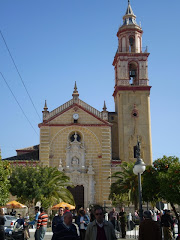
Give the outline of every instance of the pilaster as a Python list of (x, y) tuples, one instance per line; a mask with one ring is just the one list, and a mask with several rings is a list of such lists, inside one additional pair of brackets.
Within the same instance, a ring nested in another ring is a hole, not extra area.
[(48, 126), (44, 126), (40, 128), (40, 154), (39, 158), (40, 156), (40, 161), (43, 165), (44, 166), (49, 166), (49, 128)]

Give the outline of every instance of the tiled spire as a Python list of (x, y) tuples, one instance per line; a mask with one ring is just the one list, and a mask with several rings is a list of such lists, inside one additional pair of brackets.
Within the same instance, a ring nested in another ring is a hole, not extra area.
[(106, 111), (107, 109), (105, 101), (104, 102), (103, 111)]
[(123, 25), (137, 25), (136, 21), (136, 17), (133, 12), (132, 8), (130, 4), (130, 0), (128, 0), (128, 6), (126, 12), (126, 13), (123, 18)]
[(75, 80), (74, 90), (72, 95), (73, 97), (74, 102), (77, 102), (79, 98), (79, 94), (77, 90), (77, 87), (76, 82)]
[(47, 104), (45, 99), (44, 111), (47, 111), (48, 109)]

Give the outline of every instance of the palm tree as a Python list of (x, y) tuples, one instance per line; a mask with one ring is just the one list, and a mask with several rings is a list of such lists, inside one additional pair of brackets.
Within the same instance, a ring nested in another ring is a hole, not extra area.
[[(109, 198), (113, 200), (113, 195), (116, 194), (114, 195), (124, 196), (125, 199), (129, 198), (128, 199), (128, 201), (134, 204), (136, 210), (138, 206), (138, 177), (133, 172), (134, 163), (130, 163), (124, 162), (121, 165), (121, 171), (116, 172), (113, 174), (112, 174), (110, 178), (113, 178), (117, 180), (115, 182), (111, 184), (110, 194)], [(122, 196), (121, 199), (123, 199)]]
[(69, 177), (64, 174), (65, 173), (59, 171), (57, 168), (47, 167), (40, 167), (39, 169), (40, 181), (43, 181), (39, 184), (41, 184), (40, 190), (37, 195), (36, 197), (36, 201), (41, 201), (42, 205), (45, 206), (45, 205), (50, 206), (54, 205), (55, 203), (59, 203), (60, 201), (64, 201), (73, 205), (75, 205), (74, 199), (72, 194), (71, 193), (67, 188), (67, 186), (71, 186), (72, 188), (72, 183), (70, 183), (70, 181)]
[(67, 188), (67, 186), (72, 186), (69, 177), (62, 172), (60, 172), (57, 168), (37, 166), (35, 167), (32, 165), (22, 166), (18, 166), (13, 167), (12, 172), (10, 178), (10, 182), (11, 186), (10, 191), (12, 195), (17, 197), (19, 201), (23, 203), (28, 205), (28, 206), (36, 204), (39, 200), (45, 208), (47, 208), (61, 201), (64, 201), (73, 205), (74, 205), (74, 199), (71, 193)]

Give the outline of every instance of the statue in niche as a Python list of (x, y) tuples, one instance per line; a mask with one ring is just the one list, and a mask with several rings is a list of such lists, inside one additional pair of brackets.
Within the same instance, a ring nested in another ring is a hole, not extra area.
[(72, 166), (78, 166), (79, 164), (79, 159), (75, 156), (73, 157), (71, 162)]
[(61, 171), (63, 171), (62, 160), (60, 158), (58, 170)]
[(82, 141), (82, 137), (79, 133), (75, 132), (70, 134), (69, 139), (67, 142), (66, 153), (66, 168), (67, 168), (71, 171), (76, 170), (80, 171), (84, 171), (85, 169), (85, 144), (83, 140)]

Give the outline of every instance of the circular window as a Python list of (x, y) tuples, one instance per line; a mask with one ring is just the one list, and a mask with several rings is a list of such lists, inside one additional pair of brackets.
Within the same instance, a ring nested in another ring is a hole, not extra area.
[(71, 134), (70, 137), (70, 141), (72, 142), (76, 141), (81, 142), (81, 137), (79, 133), (75, 132)]

